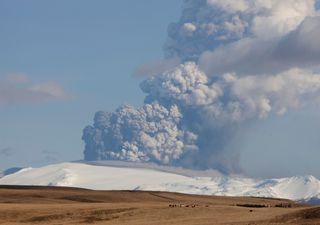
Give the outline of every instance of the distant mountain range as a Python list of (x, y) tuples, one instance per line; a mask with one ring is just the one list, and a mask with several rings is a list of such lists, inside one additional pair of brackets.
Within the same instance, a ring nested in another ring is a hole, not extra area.
[(110, 163), (95, 165), (79, 162), (74, 163), (64, 163), (51, 165), (38, 168), (26, 168), (18, 170), (3, 176), (0, 180), (0, 185), (31, 185), (79, 187), (97, 190), (141, 190), (162, 191), (204, 195), (239, 196), (252, 196), (261, 197), (284, 198), (307, 203), (320, 204), (320, 181), (313, 176), (298, 176), (275, 179), (255, 179), (236, 176), (225, 176), (215, 172), (201, 174), (197, 171), (183, 170), (176, 171), (172, 168), (165, 169), (163, 166), (158, 168), (147, 166), (143, 169), (143, 165), (136, 166), (132, 166), (122, 163)]

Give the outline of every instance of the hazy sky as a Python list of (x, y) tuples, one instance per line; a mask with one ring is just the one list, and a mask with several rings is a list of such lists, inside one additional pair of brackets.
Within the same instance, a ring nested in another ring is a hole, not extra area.
[[(167, 36), (167, 27), (170, 22), (177, 21), (181, 14), (181, 0), (141, 0), (137, 1), (127, 0), (101, 0), (89, 1), (81, 0), (57, 1), (39, 0), (0, 0), (0, 125), (0, 169), (16, 166), (38, 166), (56, 162), (82, 159), (84, 146), (81, 137), (84, 126), (92, 123), (93, 114), (99, 110), (112, 111), (121, 104), (128, 103), (137, 106), (142, 104), (144, 96), (139, 87), (142, 78), (133, 77), (133, 71), (141, 64), (163, 58), (162, 48)], [(243, 128), (244, 132), (238, 135), (234, 147), (241, 150), (241, 165), (247, 174), (255, 176), (276, 176), (306, 174), (312, 174), (320, 177), (320, 167), (318, 161), (320, 157), (320, 122), (319, 109), (307, 108), (290, 112), (282, 117), (272, 116)]]
[[(38, 92), (26, 99), (27, 91), (20, 93), (0, 93), (0, 95), (17, 95), (10, 102), (2, 103), (0, 98), (0, 123), (2, 128), (0, 132), (0, 169), (15, 166), (40, 165), (57, 161), (82, 159), (84, 147), (81, 138), (83, 127), (91, 122), (94, 112), (100, 109), (113, 111), (119, 104), (128, 103), (139, 106), (143, 101), (143, 97), (139, 87), (140, 79), (133, 77), (133, 71), (140, 64), (163, 57), (162, 46), (166, 38), (166, 31), (169, 23), (178, 19), (181, 5), (181, 1), (163, 0), (141, 0), (137, 1), (102, 0), (88, 1), (82, 0), (58, 1), (36, 0), (25, 1), (21, 0), (2, 0), (0, 4), (0, 62), (0, 82), (8, 87), (8, 80), (18, 77), (26, 78), (13, 86), (28, 89), (34, 86), (41, 85), (53, 82), (64, 90), (65, 94), (57, 97), (45, 97), (41, 100), (34, 95), (45, 95), (46, 93)], [(27, 79), (31, 81), (22, 82)]]

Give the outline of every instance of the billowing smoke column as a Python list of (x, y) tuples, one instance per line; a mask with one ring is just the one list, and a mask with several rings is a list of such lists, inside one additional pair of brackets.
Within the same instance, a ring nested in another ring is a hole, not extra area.
[(180, 128), (182, 116), (177, 106), (173, 105), (165, 107), (155, 102), (150, 104), (146, 104), (142, 107), (138, 109), (128, 106), (121, 106), (115, 113), (97, 112), (95, 116), (95, 123), (94, 127), (90, 127), (85, 128), (83, 137), (86, 142), (86, 149), (85, 153), (86, 159), (98, 160), (105, 159), (115, 159), (135, 161), (154, 161), (167, 164), (179, 159), (183, 153), (189, 149), (193, 149), (197, 148), (195, 145), (196, 135)]
[(137, 109), (127, 105), (119, 107), (114, 113), (96, 112), (93, 126), (87, 126), (82, 135), (85, 142), (85, 160), (106, 160), (111, 159), (144, 162), (155, 162), (160, 164), (175, 165), (198, 169), (214, 168), (226, 173), (239, 171), (237, 149), (228, 145), (242, 126), (250, 121), (266, 118), (270, 113), (282, 115), (289, 109), (319, 102), (320, 92), (320, 48), (320, 18), (316, 8), (316, 2), (311, 0), (184, 0), (182, 16), (179, 22), (170, 24), (168, 30), (169, 36), (165, 46), (165, 60), (178, 58), (182, 63), (158, 75), (146, 78), (141, 84), (142, 91), (146, 93), (145, 104)]

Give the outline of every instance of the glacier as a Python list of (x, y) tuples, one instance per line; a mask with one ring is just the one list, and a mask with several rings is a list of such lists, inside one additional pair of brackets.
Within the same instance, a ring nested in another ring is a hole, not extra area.
[(175, 192), (189, 194), (227, 196), (244, 196), (265, 197), (290, 199), (295, 201), (306, 202), (310, 201), (315, 202), (319, 202), (320, 198), (320, 182), (315, 176), (300, 176), (272, 179), (256, 179), (233, 175), (228, 176), (216, 173), (204, 176), (187, 173), (168, 171), (152, 168), (134, 167), (118, 165), (97, 165), (80, 162), (67, 162), (36, 168), (24, 168), (15, 173), (4, 176), (0, 178), (0, 185), (30, 185), (53, 186), (63, 186), (84, 188), (96, 190), (127, 190), (158, 191)]

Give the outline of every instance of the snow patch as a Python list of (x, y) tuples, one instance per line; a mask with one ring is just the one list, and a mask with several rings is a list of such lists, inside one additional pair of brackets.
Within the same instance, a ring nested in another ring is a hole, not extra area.
[(176, 192), (190, 194), (209, 195), (232, 196), (250, 196), (263, 197), (284, 198), (302, 201), (315, 201), (320, 198), (320, 181), (316, 178), (312, 176), (299, 176), (276, 179), (268, 179), (264, 180), (247, 178), (235, 176), (224, 176), (220, 175), (212, 176), (188, 176), (147, 168), (138, 168), (90, 165), (83, 163), (63, 163), (37, 168), (29, 168), (23, 169), (16, 173), (5, 176), (0, 179), (0, 184), (5, 185), (32, 185), (55, 186), (64, 186), (86, 188), (97, 190), (140, 190), (159, 191)]

